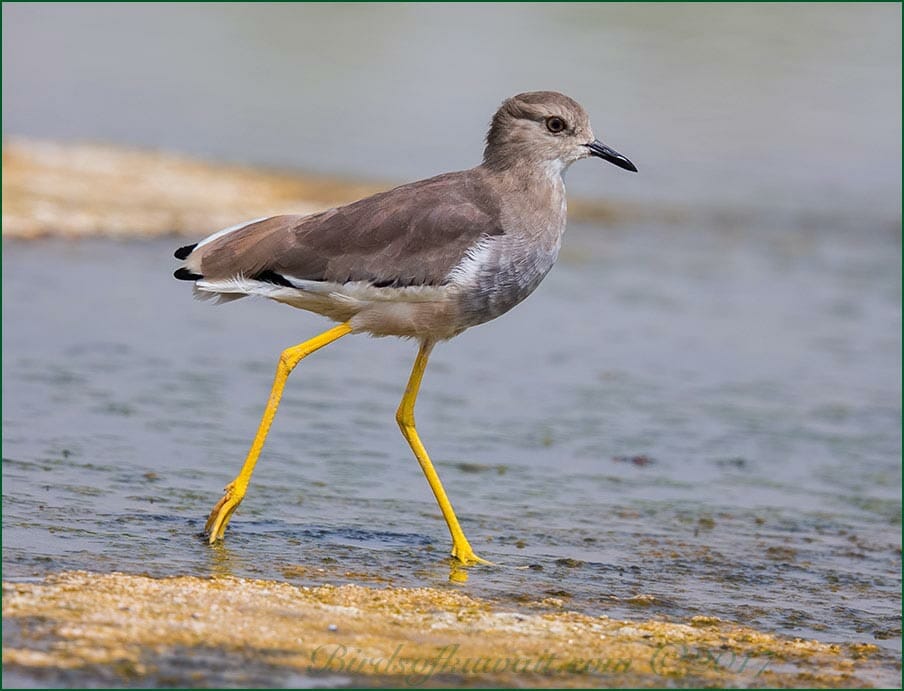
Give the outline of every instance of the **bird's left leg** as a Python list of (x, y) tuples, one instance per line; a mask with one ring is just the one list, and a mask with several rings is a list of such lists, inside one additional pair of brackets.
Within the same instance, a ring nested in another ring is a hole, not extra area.
[(415, 427), (414, 409), (421, 382), (433, 344), (431, 341), (424, 341), (421, 345), (404, 394), (396, 413), (396, 418), (402, 432), (415, 455), (432, 489), (448, 527), (453, 541), (452, 555), (464, 564), (491, 563), (477, 556), (465, 536), (436, 471), (419, 437)]
[(252, 473), (267, 436), (270, 427), (276, 414), (285, 384), (290, 373), (299, 362), (308, 355), (349, 333), (352, 329), (348, 323), (343, 323), (307, 341), (283, 351), (278, 362), (276, 374), (269, 399), (257, 432), (241, 470), (237, 477), (225, 489), (224, 495), (211, 511), (205, 527), (210, 544), (223, 537), (227, 525), (232, 515), (244, 497)]

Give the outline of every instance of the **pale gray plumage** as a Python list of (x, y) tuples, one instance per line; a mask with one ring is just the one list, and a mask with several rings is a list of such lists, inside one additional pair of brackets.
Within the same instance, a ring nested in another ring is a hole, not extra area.
[(418, 338), (425, 342), (450, 338), (465, 329), (503, 314), (530, 294), (555, 263), (566, 224), (566, 201), (562, 173), (575, 160), (596, 155), (629, 170), (636, 170), (628, 160), (594, 139), (587, 115), (577, 102), (557, 92), (530, 92), (507, 99), (493, 117), (481, 166), (412, 183), (325, 212), (308, 216), (279, 216), (256, 221), (212, 236), (176, 253), (185, 263), (175, 276), (195, 281), (198, 294), (231, 298), (258, 294), (350, 324), (355, 331)]

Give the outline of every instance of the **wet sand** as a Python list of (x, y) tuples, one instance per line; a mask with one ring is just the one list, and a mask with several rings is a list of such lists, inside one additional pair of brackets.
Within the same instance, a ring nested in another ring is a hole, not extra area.
[(119, 683), (208, 685), (223, 681), (223, 669), (233, 670), (229, 683), (264, 685), (294, 673), (316, 683), (409, 686), (482, 685), (495, 686), (698, 686), (829, 687), (862, 685), (861, 672), (870, 670), (876, 646), (859, 644), (841, 646), (775, 636), (712, 617), (698, 616), (683, 624), (651, 620), (629, 621), (572, 613), (551, 599), (527, 602), (519, 612), (495, 608), (493, 603), (449, 590), (344, 586), (299, 587), (281, 582), (233, 578), (176, 577), (159, 579), (136, 575), (69, 572), (49, 577), (40, 583), (3, 583), (4, 629), (18, 633), (3, 651), (4, 668), (25, 668), (38, 676), (43, 669), (54, 682), (79, 681), (79, 672), (105, 667)]

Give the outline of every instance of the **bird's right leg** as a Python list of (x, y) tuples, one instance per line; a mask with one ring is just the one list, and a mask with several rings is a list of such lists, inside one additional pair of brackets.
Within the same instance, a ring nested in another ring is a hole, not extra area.
[(289, 348), (282, 352), (277, 367), (276, 374), (268, 402), (258, 429), (240, 473), (225, 489), (224, 495), (211, 511), (205, 526), (210, 545), (223, 537), (227, 525), (232, 515), (244, 497), (254, 468), (277, 410), (287, 378), (297, 364), (308, 355), (348, 334), (353, 328), (346, 322), (298, 345)]
[(403, 435), (407, 441), (422, 469), (434, 494), (447, 525), (453, 542), (452, 556), (464, 564), (471, 565), (479, 563), (486, 564), (492, 563), (477, 556), (465, 536), (436, 471), (417, 433), (414, 415), (415, 404), (429, 356), (433, 346), (432, 342), (424, 341), (420, 347), (404, 394), (396, 413), (396, 418)]

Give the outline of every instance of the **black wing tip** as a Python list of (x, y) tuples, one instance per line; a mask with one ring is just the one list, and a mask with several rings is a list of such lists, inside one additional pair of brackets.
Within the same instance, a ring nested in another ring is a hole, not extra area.
[(184, 246), (177, 249), (174, 253), (175, 258), (182, 260), (186, 259), (198, 245), (198, 242), (193, 244)]
[(267, 269), (252, 277), (255, 280), (269, 283), (286, 287), (294, 287), (292, 283), (283, 276), (275, 271)]
[(203, 278), (203, 276), (192, 272), (188, 269), (184, 267), (181, 267), (174, 272), (174, 277), (180, 280), (195, 281)]

